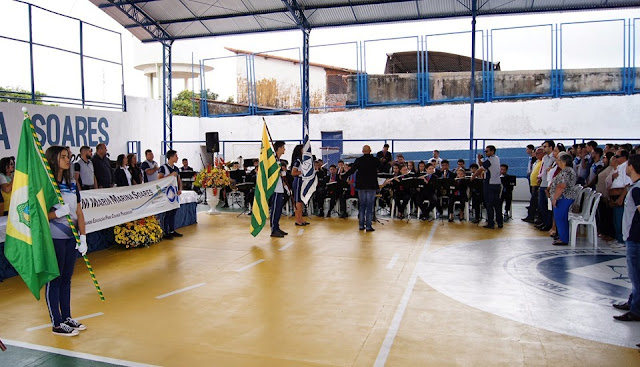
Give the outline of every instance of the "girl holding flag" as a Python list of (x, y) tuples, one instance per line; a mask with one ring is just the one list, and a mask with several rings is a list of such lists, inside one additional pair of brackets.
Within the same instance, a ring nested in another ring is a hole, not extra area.
[[(70, 302), (71, 280), (77, 256), (76, 250), (85, 256), (87, 247), (84, 216), (80, 204), (80, 194), (77, 188), (75, 180), (70, 177), (70, 159), (68, 151), (65, 147), (57, 146), (50, 146), (45, 154), (56, 180), (65, 204), (57, 204), (49, 210), (48, 217), (60, 274), (61, 275), (46, 284), (46, 300), (53, 325), (52, 332), (57, 335), (68, 336), (75, 336), (79, 334), (78, 330), (86, 330), (86, 326), (71, 318)], [(66, 217), (67, 215), (71, 217), (80, 234), (80, 244), (76, 246), (76, 240)]]

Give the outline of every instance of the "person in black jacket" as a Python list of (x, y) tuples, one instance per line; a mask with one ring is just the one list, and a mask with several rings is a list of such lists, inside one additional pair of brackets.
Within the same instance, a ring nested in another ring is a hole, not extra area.
[(349, 170), (345, 173), (343, 177), (347, 177), (356, 172), (356, 189), (358, 190), (359, 206), (359, 230), (366, 230), (368, 232), (373, 232), (372, 222), (374, 207), (375, 194), (378, 188), (377, 174), (380, 167), (380, 162), (376, 157), (372, 155), (370, 146), (364, 145), (362, 149), (363, 156), (356, 159)]
[(114, 181), (115, 185), (119, 187), (126, 186), (131, 186), (132, 176), (128, 168), (128, 159), (124, 154), (120, 154), (117, 158), (116, 164), (116, 168), (114, 174)]

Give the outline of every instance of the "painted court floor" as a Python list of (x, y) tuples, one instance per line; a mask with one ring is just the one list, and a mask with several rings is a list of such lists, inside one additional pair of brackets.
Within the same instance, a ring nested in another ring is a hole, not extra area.
[(72, 312), (89, 328), (73, 338), (52, 335), (44, 299), (37, 302), (17, 276), (0, 283), (0, 337), (9, 349), (0, 353), (0, 366), (297, 366), (640, 366), (640, 322), (617, 322), (611, 317), (620, 313), (610, 303), (624, 301), (630, 290), (623, 248), (614, 248), (602, 243), (597, 251), (582, 238), (575, 249), (553, 247), (549, 236), (520, 221), (524, 207), (518, 203), (513, 218), (502, 230), (487, 230), (467, 222), (382, 221), (373, 233), (358, 231), (356, 218), (310, 218), (311, 226), (295, 227), (292, 218), (283, 217), (282, 228), (290, 234), (282, 239), (270, 239), (267, 229), (254, 239), (249, 233), (249, 217), (226, 213), (214, 217), (198, 213), (198, 224), (180, 229), (185, 237), (130, 251), (117, 247), (88, 254), (107, 301), (100, 301), (83, 263), (78, 261), (73, 279)]

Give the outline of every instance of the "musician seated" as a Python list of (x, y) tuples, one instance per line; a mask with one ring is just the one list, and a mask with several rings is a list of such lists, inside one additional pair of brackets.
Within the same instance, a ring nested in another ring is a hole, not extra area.
[(325, 164), (322, 159), (318, 159), (317, 161), (319, 164), (319, 171), (322, 171), (324, 176), (326, 176), (328, 174), (328, 170), (325, 166)]
[(501, 208), (504, 207), (504, 216), (505, 220), (509, 218), (511, 209), (513, 192), (514, 187), (509, 184), (504, 183), (509, 181), (508, 178), (514, 177), (508, 174), (508, 170), (509, 166), (506, 164), (501, 164), (500, 167), (501, 177), (503, 182), (502, 187), (502, 193), (500, 198)]
[(408, 203), (410, 202), (411, 198), (411, 192), (408, 186), (404, 181), (410, 174), (407, 165), (400, 165), (400, 175), (395, 177), (392, 179), (393, 195), (394, 202), (397, 210), (397, 219), (404, 219), (404, 212)]
[[(471, 204), (473, 215), (472, 223), (479, 223), (481, 216), (481, 205), (483, 202), (483, 192), (481, 183), (484, 178), (484, 172), (475, 178), (477, 179), (473, 180), (478, 182), (473, 184), (470, 183), (471, 200)], [(477, 163), (472, 163), (470, 166), (471, 174), (474, 175), (478, 171), (479, 167)]]
[[(345, 184), (340, 178), (340, 176), (337, 172), (338, 168), (334, 165), (330, 165), (329, 172), (325, 179), (326, 192), (325, 197), (330, 197), (330, 204), (328, 212), (326, 214), (327, 217), (330, 217), (333, 210), (337, 201), (340, 201), (340, 218), (346, 218), (346, 199), (344, 193), (344, 188)], [(323, 197), (322, 202), (321, 210), (323, 209), (324, 199)], [(344, 164), (342, 168), (344, 169)]]
[(381, 164), (380, 167), (380, 172), (383, 173), (388, 173), (392, 172), (392, 168), (391, 161), (387, 160), (388, 159), (384, 157), (380, 157), (379, 159)]
[(454, 172), (450, 171), (450, 165), (448, 160), (445, 159), (441, 161), (441, 169), (437, 171), (437, 176), (441, 178), (455, 178), (455, 175), (456, 176)]
[(418, 163), (417, 173), (421, 176), (426, 174), (426, 163), (422, 160)]
[(317, 213), (318, 216), (323, 217), (324, 215), (324, 210), (323, 206), (326, 195), (326, 173), (322, 166), (322, 160), (318, 160), (314, 162), (314, 168), (317, 179), (317, 183), (316, 190), (314, 193), (313, 199), (316, 206), (319, 209)]
[[(380, 193), (381, 197), (380, 202), (380, 207), (391, 207), (391, 202), (393, 195), (392, 191), (393, 185), (393, 180), (392, 178), (386, 179), (382, 185), (380, 185)], [(395, 177), (400, 176), (400, 166), (395, 163), (392, 165), (391, 174)]]
[(415, 162), (411, 161), (408, 161), (407, 164), (408, 171), (411, 173), (417, 173), (417, 169), (415, 165)]
[[(355, 188), (356, 182), (356, 175), (355, 173), (347, 177), (344, 177), (348, 186), (345, 187), (344, 195), (345, 199), (353, 198), (357, 198), (358, 196)], [(346, 164), (345, 163), (345, 168), (347, 171), (350, 169), (350, 165)]]
[(180, 172), (192, 172), (194, 171), (193, 168), (188, 165), (188, 160), (187, 158), (183, 158), (182, 161), (183, 166), (181, 167), (180, 168)]
[(431, 220), (431, 213), (435, 207), (438, 213), (442, 214), (442, 209), (439, 200), (437, 200), (436, 190), (434, 182), (437, 178), (435, 171), (435, 166), (427, 162), (424, 174), (420, 176), (421, 182), (419, 180), (418, 193), (416, 201), (421, 211), (420, 220)]
[[(228, 208), (229, 206), (228, 199), (229, 193), (236, 190), (236, 184), (245, 182), (246, 173), (242, 170), (240, 170), (238, 162), (234, 162), (231, 171), (229, 172), (230, 184), (229, 186), (225, 186), (223, 190), (224, 194), (224, 203), (223, 208)], [(245, 196), (245, 203), (247, 198)]]
[(259, 160), (254, 158), (253, 163), (253, 169), (250, 169), (246, 174), (246, 182), (250, 182), (255, 183), (257, 182), (257, 172), (259, 164)]
[(448, 211), (449, 215), (449, 222), (453, 222), (454, 218), (454, 206), (456, 202), (460, 202), (460, 211), (458, 216), (460, 221), (464, 220), (464, 208), (467, 201), (467, 197), (468, 181), (465, 176), (465, 168), (459, 167), (456, 171), (457, 174), (454, 185), (455, 187), (452, 192), (449, 201), (449, 207)]

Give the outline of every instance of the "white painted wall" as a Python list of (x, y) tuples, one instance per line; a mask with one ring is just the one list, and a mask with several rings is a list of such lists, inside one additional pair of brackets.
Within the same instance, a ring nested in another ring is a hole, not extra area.
[[(254, 60), (255, 76), (257, 81), (264, 79), (275, 79), (278, 85), (278, 89), (282, 92), (289, 89), (293, 92), (290, 96), (290, 102), (292, 106), (300, 94), (301, 86), (301, 69), (300, 64), (272, 58), (267, 58), (255, 56)], [(309, 68), (310, 79), (309, 80), (310, 94), (318, 93), (323, 96), (323, 101), (326, 94), (326, 73), (324, 68), (311, 65)], [(244, 58), (237, 58), (237, 74), (238, 78), (246, 78), (246, 62)]]
[[(640, 138), (640, 95), (538, 100), (515, 102), (500, 102), (476, 104), (475, 138), (532, 138), (535, 143), (546, 137), (567, 137), (596, 138), (603, 142), (608, 138)], [(322, 131), (343, 131), (344, 139), (436, 139), (469, 138), (469, 106), (465, 104), (355, 110), (310, 115), (311, 139), (320, 139)], [(63, 123), (67, 115), (73, 120), (78, 116), (85, 117), (106, 118), (108, 122), (109, 150), (113, 159), (120, 153), (126, 153), (128, 140), (141, 140), (142, 150), (150, 148), (159, 156), (163, 131), (161, 101), (130, 97), (127, 101), (128, 112), (88, 110), (58, 107), (26, 105), (32, 114), (47, 116), (54, 113)], [(206, 131), (218, 131), (221, 140), (261, 140), (262, 117), (256, 116), (217, 118), (199, 118), (174, 116), (174, 140), (204, 141)], [(16, 155), (22, 117), (21, 104), (0, 103), (0, 156)], [(301, 139), (301, 115), (266, 116), (273, 139), (286, 140)], [(204, 143), (175, 143), (180, 158), (187, 157), (194, 168), (201, 167), (199, 154)], [(443, 149), (464, 148), (469, 145), (465, 141), (457, 144), (443, 142), (436, 145), (421, 143), (396, 144), (396, 151), (428, 150), (439, 147)], [(249, 145), (245, 143), (234, 150), (227, 144), (227, 159), (236, 159), (232, 152), (249, 152), (243, 158), (257, 157), (258, 144)], [(364, 142), (345, 143), (344, 154), (358, 154)], [(374, 152), (382, 146), (381, 142), (371, 142)], [(319, 155), (319, 144), (313, 144), (314, 153)], [(72, 144), (74, 154), (81, 144)], [(288, 145), (288, 156), (294, 145)], [(252, 145), (256, 151), (250, 154)], [(525, 145), (519, 141), (515, 146)]]

